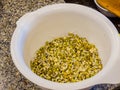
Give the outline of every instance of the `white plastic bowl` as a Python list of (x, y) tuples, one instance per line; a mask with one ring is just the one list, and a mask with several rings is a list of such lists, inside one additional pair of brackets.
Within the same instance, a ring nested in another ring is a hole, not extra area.
[[(20, 72), (28, 79), (42, 88), (58, 90), (71, 90), (82, 89), (92, 85), (103, 83), (110, 83), (114, 84), (116, 83), (120, 83), (120, 60), (119, 56), (120, 50), (120, 43), (118, 33), (116, 29), (112, 23), (104, 16), (98, 12), (88, 7), (82, 6), (83, 5), (71, 4), (56, 4), (52, 5), (47, 6), (30, 13), (28, 13), (21, 17), (17, 22), (17, 26), (12, 37), (11, 44), (11, 54), (16, 67), (17, 67)], [(45, 41), (50, 40), (54, 39), (53, 38), (66, 35), (69, 31), (70, 32), (76, 33), (83, 37), (86, 37), (91, 43), (95, 44), (98, 49), (100, 57), (101, 57), (103, 65), (104, 65), (103, 70), (102, 70), (96, 75), (89, 79), (74, 83), (58, 83), (50, 81), (49, 81), (38, 76), (31, 71), (29, 63), (30, 63), (35, 54), (35, 52), (40, 46), (44, 45)]]

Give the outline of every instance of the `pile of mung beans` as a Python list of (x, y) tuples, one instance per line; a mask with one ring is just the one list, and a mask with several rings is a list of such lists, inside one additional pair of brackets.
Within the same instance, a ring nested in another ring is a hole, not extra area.
[(79, 37), (77, 34), (69, 33), (67, 34), (69, 35), (62, 37), (60, 37), (48, 42), (48, 41), (46, 42), (44, 46), (40, 47), (40, 49), (36, 51), (36, 55), (33, 60), (31, 60), (30, 64), (31, 70), (39, 76), (43, 78), (54, 82), (65, 83), (72, 82), (76, 82), (84, 80), (93, 76), (97, 74), (102, 68), (102, 63), (100, 58), (98, 54), (98, 51), (94, 44), (90, 44), (87, 39), (83, 37)]

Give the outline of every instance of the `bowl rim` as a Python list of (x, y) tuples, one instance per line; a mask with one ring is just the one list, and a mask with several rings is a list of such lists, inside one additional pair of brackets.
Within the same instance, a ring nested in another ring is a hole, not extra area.
[[(72, 83), (59, 83), (46, 80), (42, 78), (41, 78), (32, 72), (27, 66), (24, 61), (24, 58), (18, 55), (20, 53), (16, 51), (18, 47), (16, 46), (17, 44), (17, 38), (19, 34), (21, 28), (18, 26), (20, 25), (18, 25), (13, 34), (11, 41), (11, 46), (10, 46), (12, 58), (15, 65), (22, 74), (28, 79), (38, 85), (42, 87), (45, 87), (51, 89), (64, 89), (62, 90), (71, 89), (69, 90), (78, 89), (85, 88), (92, 85), (100, 83), (102, 81), (98, 82), (97, 81), (99, 81), (99, 78), (97, 77), (103, 77), (104, 75), (104, 74), (103, 70), (98, 73), (98, 74), (91, 78), (84, 80), (80, 82)], [(99, 17), (103, 19), (110, 25), (112, 29), (114, 29), (116, 30), (110, 32), (116, 35), (114, 36), (117, 41), (119, 41), (118, 36), (117, 38), (118, 33), (116, 29), (114, 26), (105, 16), (93, 9), (82, 5), (72, 4), (55, 4), (53, 5), (49, 5), (37, 10), (31, 13), (37, 14), (35, 13), (39, 12), (43, 12), (45, 13), (54, 9), (62, 9), (67, 8), (68, 10), (71, 6), (71, 9), (75, 9), (79, 8), (88, 10), (88, 11), (97, 15), (97, 17)], [(110, 71), (110, 68), (112, 68), (114, 66), (115, 60), (114, 61), (111, 65), (111, 63), (107, 63), (106, 68), (105, 66), (104, 71)], [(96, 83), (92, 83), (92, 80), (93, 82), (93, 78), (95, 82), (96, 81)], [(117, 47), (119, 47), (118, 43), (117, 42)], [(91, 84), (88, 85), (88, 83), (91, 83)], [(40, 79), (41, 81), (41, 82), (39, 81)], [(108, 65), (109, 67), (107, 67)], [(118, 50), (117, 51), (118, 53)], [(21, 60), (18, 60), (19, 59)], [(34, 77), (31, 77), (32, 76)]]

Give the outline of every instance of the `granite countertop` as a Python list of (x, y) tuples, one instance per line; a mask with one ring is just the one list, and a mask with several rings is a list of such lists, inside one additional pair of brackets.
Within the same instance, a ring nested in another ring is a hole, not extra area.
[[(24, 14), (30, 11), (36, 10), (37, 9), (41, 7), (49, 4), (58, 3), (64, 3), (64, 0), (4, 0), (0, 0), (0, 90), (42, 90), (39, 87), (28, 80), (18, 71), (13, 63), (10, 53), (10, 45), (11, 37), (16, 27), (16, 21)], [(65, 0), (67, 2), (77, 3), (82, 4), (88, 6), (89, 6), (96, 9), (96, 7), (92, 0)], [(98, 87), (103, 88), (98, 90), (110, 90), (117, 86), (115, 85), (100, 85), (96, 87), (100, 88)], [(120, 23), (120, 18), (109, 18), (115, 25), (118, 29), (119, 32), (120, 30), (120, 24), (117, 23)], [(91, 89), (94, 90), (96, 89)]]

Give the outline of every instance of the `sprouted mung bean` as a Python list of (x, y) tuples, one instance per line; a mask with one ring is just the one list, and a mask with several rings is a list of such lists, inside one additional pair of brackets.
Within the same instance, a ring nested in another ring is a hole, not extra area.
[(33, 72), (37, 74), (38, 76), (43, 77), (43, 78), (51, 81), (63, 83), (74, 82), (82, 81), (83, 80), (91, 77), (97, 74), (102, 68), (102, 63), (100, 58), (98, 54), (98, 51), (94, 44), (90, 44), (87, 40), (87, 39), (83, 37), (80, 37), (76, 34), (70, 33), (69, 32), (67, 36), (57, 38), (49, 42), (47, 41), (44, 46), (41, 47), (36, 53), (35, 59), (30, 62), (30, 66)]

